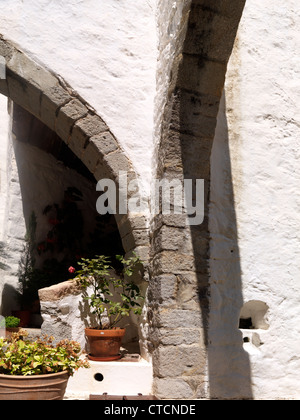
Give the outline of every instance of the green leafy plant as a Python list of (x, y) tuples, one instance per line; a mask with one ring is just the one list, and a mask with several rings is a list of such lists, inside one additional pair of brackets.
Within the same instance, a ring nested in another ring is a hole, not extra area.
[(143, 297), (138, 286), (130, 278), (141, 265), (141, 260), (135, 254), (126, 260), (123, 256), (116, 256), (116, 259), (120, 262), (123, 268), (117, 277), (111, 275), (112, 266), (108, 256), (98, 256), (93, 259), (88, 259), (82, 258), (78, 264), (82, 268), (77, 271), (72, 267), (69, 268), (69, 272), (74, 273), (76, 277), (75, 279), (87, 294), (89, 289), (91, 291), (90, 295), (85, 295), (84, 299), (89, 303), (92, 313), (96, 315), (98, 320), (98, 329), (112, 329), (125, 317), (129, 316), (131, 312), (138, 315), (143, 311), (140, 303)]
[(45, 337), (32, 342), (19, 337), (25, 336), (24, 331), (21, 333), (14, 333), (10, 339), (0, 339), (0, 374), (10, 375), (27, 376), (56, 373), (66, 371), (72, 376), (76, 370), (82, 367), (88, 368), (90, 364), (80, 358), (81, 350), (80, 346), (77, 342), (68, 340), (63, 340), (53, 346), (53, 337)]
[(18, 328), (20, 324), (20, 319), (16, 317), (10, 316), (3, 318), (0, 322), (0, 328)]

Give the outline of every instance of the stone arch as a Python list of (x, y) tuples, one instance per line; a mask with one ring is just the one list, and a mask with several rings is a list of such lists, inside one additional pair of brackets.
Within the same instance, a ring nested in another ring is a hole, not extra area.
[[(6, 65), (5, 78), (0, 78), (0, 93), (8, 97), (14, 102), (29, 112), (57, 134), (68, 146), (72, 151), (85, 165), (94, 176), (97, 181), (102, 178), (108, 178), (114, 180), (118, 185), (119, 171), (126, 171), (128, 175), (128, 182), (136, 179), (136, 175), (131, 163), (123, 151), (118, 141), (102, 118), (60, 77), (38, 64), (0, 34), (0, 57), (4, 58)], [(146, 219), (143, 215), (134, 217), (129, 214), (119, 215), (115, 215), (125, 252), (128, 253), (134, 250), (142, 257), (145, 262), (148, 254), (148, 231), (146, 225)]]
[[(209, 268), (209, 228), (208, 224), (211, 150), (214, 138), (218, 112), (226, 75), (227, 65), (234, 43), (245, 0), (186, 0), (179, 33), (186, 33), (182, 43), (176, 54), (170, 76), (170, 86), (163, 116), (157, 158), (157, 179), (205, 179), (205, 215), (203, 223), (197, 226), (188, 226), (186, 215), (156, 215), (153, 224), (153, 244), (160, 244), (151, 249), (149, 297), (151, 311), (150, 330), (150, 338), (153, 344), (154, 385), (155, 393), (158, 397), (168, 399), (193, 399), (221, 396), (217, 389), (219, 377), (214, 379), (211, 365), (219, 366), (215, 356), (210, 350), (208, 332), (210, 299)], [(251, 379), (245, 373), (246, 383), (236, 383), (230, 384), (239, 397), (251, 398)], [(249, 361), (244, 358), (244, 368), (249, 374)]]

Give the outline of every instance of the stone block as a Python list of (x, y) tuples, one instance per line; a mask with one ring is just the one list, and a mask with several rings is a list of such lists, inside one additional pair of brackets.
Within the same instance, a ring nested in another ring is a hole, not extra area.
[(191, 255), (194, 251), (191, 235), (189, 229), (185, 229), (167, 226), (163, 225), (160, 230), (155, 233), (153, 243), (157, 253), (164, 250), (169, 251), (180, 251), (180, 253), (185, 254)]
[(155, 214), (152, 221), (153, 229), (153, 230), (157, 230), (161, 228), (161, 226), (165, 225), (168, 226), (173, 226), (179, 228), (185, 228), (187, 225), (187, 216), (184, 214)]
[[(131, 256), (133, 251), (134, 251), (136, 255), (138, 255), (144, 267), (144, 269), (146, 269), (149, 262), (149, 245), (145, 246), (137, 246), (134, 250), (127, 251), (126, 249), (126, 258), (130, 257)], [(146, 281), (146, 278), (145, 279)]]
[(77, 122), (75, 128), (82, 131), (88, 139), (89, 138), (90, 138), (104, 132), (108, 132), (108, 128), (104, 121), (97, 115), (89, 114), (89, 115)]
[(153, 260), (153, 269), (154, 275), (158, 275), (166, 273), (170, 273), (177, 274), (188, 271), (189, 272), (195, 270), (195, 260), (193, 255), (189, 255), (180, 253), (176, 251), (163, 251), (156, 255)]
[(16, 51), (12, 56), (10, 60), (7, 61), (7, 67), (13, 75), (17, 77), (22, 79), (28, 83), (31, 84), (41, 91), (43, 91), (52, 86), (55, 86), (59, 83), (56, 77), (48, 71), (40, 66), (22, 52)]
[[(177, 95), (175, 102), (174, 100), (170, 124), (170, 129), (168, 135), (168, 140), (164, 142), (164, 150), (166, 154), (164, 161), (164, 166), (167, 171), (179, 168), (184, 172), (188, 170), (188, 165), (187, 157), (196, 162), (199, 166), (205, 164), (209, 166), (211, 150), (215, 133), (217, 119), (213, 115), (213, 110), (210, 117), (202, 114), (202, 104), (201, 99), (195, 106), (196, 97), (181, 90)], [(216, 97), (213, 107), (217, 108), (217, 101)], [(203, 111), (207, 113), (207, 108), (204, 104)]]
[(134, 230), (130, 233), (124, 237), (122, 237), (122, 241), (124, 248), (128, 251), (135, 249), (137, 246), (141, 246), (148, 245), (149, 243), (149, 234), (148, 230), (143, 229), (141, 230)]
[(189, 328), (203, 328), (202, 315), (200, 309), (197, 311), (193, 310), (171, 309), (163, 308), (153, 311), (152, 324), (153, 328), (164, 328), (169, 329), (185, 328), (188, 334)]
[[(50, 287), (39, 290), (39, 294), (41, 306), (41, 314), (43, 319), (43, 323), (41, 329), (41, 333), (51, 335), (58, 341), (67, 338), (73, 340), (78, 341), (83, 349), (85, 348), (85, 336), (84, 331), (86, 325), (93, 325), (95, 321), (95, 316), (90, 313), (88, 305), (84, 305), (83, 302), (82, 290), (75, 281), (71, 280)], [(90, 293), (91, 289), (87, 291)]]
[(230, 55), (234, 38), (235, 38), (236, 28), (232, 21), (232, 17), (219, 14), (207, 8), (204, 8), (200, 6), (194, 6), (190, 15), (189, 25), (183, 51), (184, 53), (200, 55), (201, 56), (208, 59), (226, 63)]
[(178, 76), (177, 87), (206, 95), (211, 95), (217, 97), (221, 97), (222, 92), (225, 80), (226, 68), (226, 64), (207, 60), (199, 56), (189, 55), (185, 54), (180, 67)]
[(166, 306), (167, 307), (175, 307), (177, 303), (176, 301), (177, 297), (177, 292), (178, 288), (177, 281), (177, 276), (169, 274), (171, 275), (164, 275), (152, 278), (149, 284), (148, 295), (149, 303), (159, 304), (162, 307)]
[(59, 111), (56, 122), (56, 133), (67, 143), (73, 126), (76, 121), (83, 117), (87, 115), (88, 109), (77, 99), (73, 99), (62, 107)]
[(120, 170), (121, 171), (131, 172), (132, 168), (130, 163), (128, 159), (125, 155), (121, 150), (115, 150), (117, 151), (113, 152), (106, 156), (104, 156), (104, 161), (107, 165), (111, 172), (111, 174), (113, 178), (114, 179), (118, 178)]
[(93, 174), (95, 170), (99, 159), (103, 159), (103, 156), (110, 153), (115, 151), (118, 149), (118, 145), (115, 139), (110, 132), (105, 132), (100, 134), (89, 139), (88, 144), (83, 154), (82, 159), (85, 164)]
[(40, 113), (41, 121), (54, 131), (55, 131), (56, 121), (58, 111), (61, 107), (67, 103), (72, 100), (71, 95), (61, 86), (58, 84), (48, 88), (43, 91), (41, 99), (41, 108)]
[(178, 131), (189, 132), (193, 134), (195, 130), (205, 138), (213, 137), (216, 123), (215, 121), (218, 113), (220, 100), (218, 96), (187, 91), (184, 89), (177, 89), (174, 96), (172, 113), (171, 118), (171, 127)]
[(40, 118), (40, 103), (41, 91), (35, 86), (27, 83), (27, 81), (14, 75), (9, 71), (7, 73), (7, 79), (9, 94), (10, 99), (35, 116), (35, 117)]
[(72, 295), (77, 295), (81, 293), (82, 291), (80, 285), (75, 281), (71, 280), (69, 281), (63, 282), (56, 285), (55, 285), (42, 289), (39, 290), (39, 297), (40, 301), (49, 302), (54, 302), (59, 301), (65, 297), (65, 296)]
[(11, 59), (13, 55), (14, 54), (17, 52), (16, 48), (12, 46), (9, 42), (3, 39), (1, 35), (0, 36), (0, 55), (6, 59), (7, 61)]
[(160, 328), (155, 328), (151, 333), (150, 338), (151, 336), (151, 342), (157, 345), (170, 346), (188, 345), (195, 344), (203, 343), (202, 334), (202, 330), (198, 328), (190, 328), (188, 332), (185, 328), (168, 329)]
[(245, 5), (246, 0), (221, 0), (223, 1), (215, 0), (193, 0), (193, 7), (201, 6), (205, 10), (211, 10), (212, 12), (226, 16), (230, 16), (235, 19), (240, 17), (242, 12)]
[(194, 395), (193, 391), (187, 382), (182, 378), (155, 378), (153, 387), (154, 389), (153, 393), (160, 399), (173, 399), (171, 400), (180, 399), (191, 399)]
[(195, 310), (195, 311), (199, 310), (200, 306), (199, 297), (199, 289), (197, 285), (197, 283), (187, 283), (181, 280), (185, 277), (181, 276), (178, 276), (178, 290), (177, 297), (178, 307), (184, 310)]
[(201, 347), (202, 346), (194, 344), (189, 346), (184, 345), (176, 346), (161, 346), (155, 350), (152, 356), (153, 358), (154, 375), (158, 377), (184, 377), (200, 375), (204, 375), (206, 367), (206, 355), (205, 346)]
[(115, 151), (119, 148), (117, 141), (111, 133), (107, 131), (98, 135), (94, 136), (90, 139), (89, 144), (90, 145), (94, 146), (95, 150), (96, 150), (104, 156)]
[(85, 117), (78, 120), (73, 127), (69, 141), (68, 145), (71, 149), (80, 159), (83, 154), (85, 148), (88, 144), (90, 138), (103, 132), (107, 132), (108, 128), (104, 122), (99, 116), (90, 114)]
[(148, 221), (146, 216), (140, 216), (134, 217), (129, 219), (125, 214), (120, 220), (118, 223), (118, 227), (119, 231), (121, 237), (124, 237), (133, 230), (140, 229), (147, 229), (148, 227)]

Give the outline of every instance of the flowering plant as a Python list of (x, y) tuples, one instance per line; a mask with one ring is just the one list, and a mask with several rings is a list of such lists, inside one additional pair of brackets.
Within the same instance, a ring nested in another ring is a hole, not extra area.
[(68, 340), (62, 340), (54, 347), (53, 342), (54, 338), (45, 336), (43, 340), (38, 338), (35, 342), (25, 341), (21, 336), (26, 337), (26, 331), (13, 334), (10, 339), (0, 339), (0, 374), (21, 376), (36, 375), (55, 373), (67, 371), (71, 377), (80, 367), (89, 368), (88, 362), (80, 359), (81, 348), (77, 342)]
[(76, 275), (75, 279), (81, 286), (85, 292), (91, 290), (90, 295), (85, 295), (84, 299), (89, 302), (92, 313), (96, 315), (98, 320), (98, 329), (111, 329), (125, 317), (129, 316), (131, 312), (138, 315), (143, 311), (139, 301), (144, 299), (139, 288), (134, 282), (129, 279), (141, 264), (139, 257), (134, 255), (127, 260), (117, 254), (116, 259), (124, 266), (119, 277), (110, 275), (112, 267), (108, 257), (102, 255), (92, 259), (88, 259), (82, 258), (81, 262), (77, 263), (82, 267), (77, 271), (71, 266), (68, 271)]

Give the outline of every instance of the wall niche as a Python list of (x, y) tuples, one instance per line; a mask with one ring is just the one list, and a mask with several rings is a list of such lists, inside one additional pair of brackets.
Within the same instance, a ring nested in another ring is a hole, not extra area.
[(257, 300), (252, 300), (245, 303), (242, 308), (240, 313), (239, 326), (240, 329), (258, 329), (265, 330), (269, 329), (269, 325), (267, 315), (269, 308), (265, 302)]

